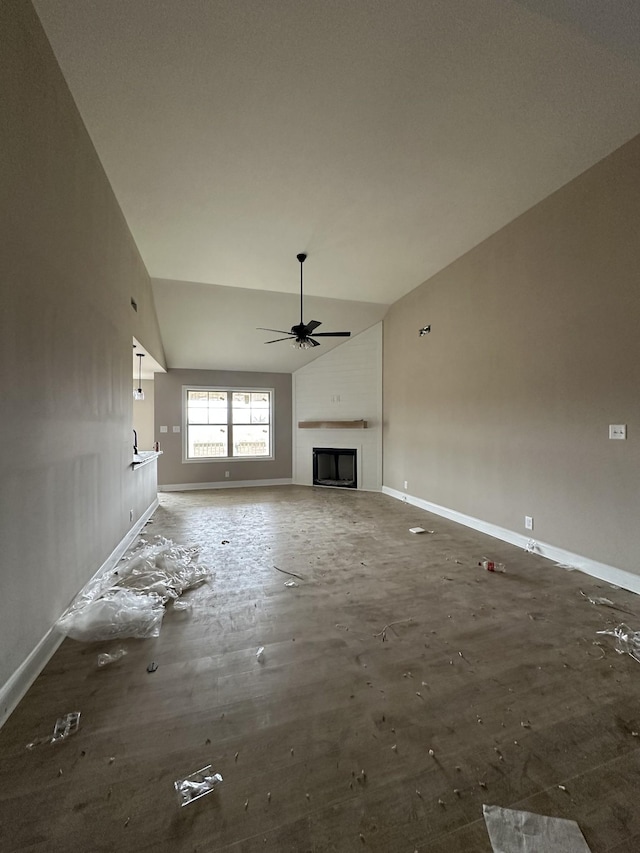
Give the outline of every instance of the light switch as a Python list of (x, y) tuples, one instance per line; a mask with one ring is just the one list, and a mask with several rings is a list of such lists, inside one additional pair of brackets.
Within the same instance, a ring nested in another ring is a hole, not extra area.
[(168, 432), (168, 428), (165, 424), (164, 426), (160, 426), (159, 431), (160, 429), (160, 433), (166, 433)]
[(610, 424), (609, 427), (609, 439), (626, 440), (626, 424)]
[(179, 427), (181, 426), (175, 426), (175, 424), (172, 428), (172, 432), (175, 433), (180, 433), (181, 428)]

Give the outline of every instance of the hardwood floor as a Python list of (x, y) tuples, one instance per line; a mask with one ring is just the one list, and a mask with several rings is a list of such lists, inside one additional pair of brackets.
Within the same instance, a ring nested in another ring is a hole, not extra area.
[[(184, 594), (194, 602), (191, 613), (167, 612), (159, 639), (89, 644), (66, 640), (0, 733), (0, 848), (4, 851), (216, 851), (227, 853), (262, 851), (378, 851), (382, 853), (491, 853), (481, 805), (489, 803), (577, 820), (593, 853), (629, 853), (640, 850), (640, 736), (640, 665), (595, 632), (623, 621), (640, 630), (640, 604), (637, 597), (380, 494), (301, 487), (279, 487), (165, 494), (145, 536), (164, 535), (183, 545), (197, 544), (214, 573), (212, 583)], [(172, 782), (210, 763), (225, 779), (214, 793), (182, 809), (177, 804)], [(62, 744), (25, 750), (25, 744), (50, 731), (56, 718), (74, 709), (83, 712), (79, 731)], [(123, 644), (129, 652), (121, 661), (98, 670), (97, 653)], [(590, 604), (580, 592), (608, 597), (632, 614)], [(476, 565), (484, 556), (506, 563), (507, 574), (490, 574)], [(292, 589), (276, 566), (305, 578)], [(436, 531), (419, 536), (408, 532), (414, 525)], [(265, 646), (265, 661), (255, 659), (258, 646)], [(159, 664), (155, 673), (145, 671), (150, 660)]]

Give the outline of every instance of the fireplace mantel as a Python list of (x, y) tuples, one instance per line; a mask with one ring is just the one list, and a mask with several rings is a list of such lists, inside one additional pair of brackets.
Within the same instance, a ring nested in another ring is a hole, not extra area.
[(298, 428), (303, 429), (366, 429), (369, 423), (365, 420), (310, 420), (308, 421), (298, 421)]

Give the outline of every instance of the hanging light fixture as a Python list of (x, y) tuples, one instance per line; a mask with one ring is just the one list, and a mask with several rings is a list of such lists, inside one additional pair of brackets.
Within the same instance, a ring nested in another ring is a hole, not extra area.
[(144, 400), (144, 393), (141, 386), (141, 370), (142, 358), (144, 358), (145, 353), (135, 353), (139, 360), (138, 371), (138, 389), (134, 388), (133, 392), (133, 396), (134, 400), (140, 401)]

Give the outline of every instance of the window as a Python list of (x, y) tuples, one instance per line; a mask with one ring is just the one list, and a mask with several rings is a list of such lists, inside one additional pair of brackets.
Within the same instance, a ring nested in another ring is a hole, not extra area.
[(185, 460), (205, 460), (219, 458), (271, 458), (271, 434), (273, 392), (269, 390), (242, 390), (211, 388), (194, 388), (184, 387), (185, 431)]

